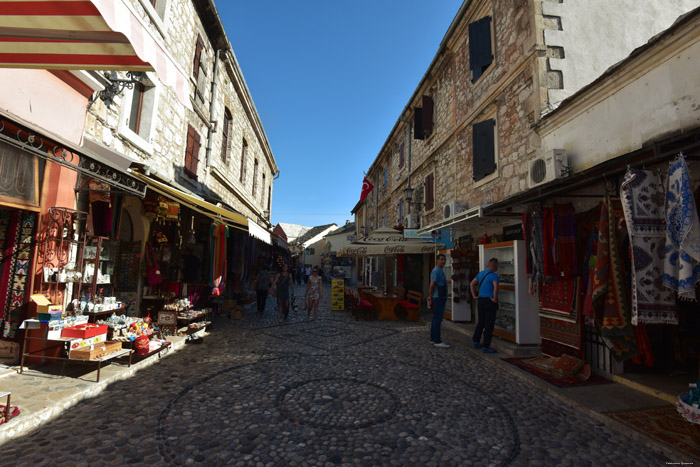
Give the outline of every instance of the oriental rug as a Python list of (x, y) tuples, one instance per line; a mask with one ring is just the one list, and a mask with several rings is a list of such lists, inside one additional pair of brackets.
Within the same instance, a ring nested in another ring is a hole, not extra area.
[(670, 165), (667, 181), (665, 210), (666, 220), (666, 237), (663, 285), (677, 292), (679, 298), (696, 300), (695, 287), (700, 280), (700, 223), (693, 195), (691, 178), (684, 157), (680, 155)]
[(571, 279), (559, 278), (549, 281), (544, 281), (541, 286), (540, 295), (540, 301), (541, 309), (560, 313), (568, 317), (574, 313), (574, 299), (576, 292), (576, 279)]
[(569, 322), (558, 319), (541, 317), (540, 320), (540, 330), (541, 338), (550, 340), (577, 349), (581, 349), (583, 340), (582, 326), (580, 321), (576, 322)]
[[(608, 416), (671, 447), (692, 457), (696, 460), (700, 460), (700, 427), (685, 420), (677, 411), (676, 407), (672, 405), (662, 407), (604, 413)], [(671, 459), (677, 462), (683, 459)]]
[(554, 203), (555, 221), (555, 234), (556, 238), (555, 249), (555, 260), (562, 275), (567, 278), (578, 275), (578, 266), (576, 246), (576, 234), (575, 211), (571, 203), (560, 205)]
[(621, 197), (623, 209), (631, 244), (632, 275), (631, 288), (632, 295), (631, 322), (634, 326), (639, 323), (656, 324), (678, 324), (678, 316), (675, 299), (672, 290), (663, 286), (663, 278), (666, 222), (664, 218), (664, 193), (660, 175), (652, 171), (628, 169), (621, 187)]
[(575, 387), (611, 383), (611, 381), (593, 373), (586, 379), (578, 375), (560, 377), (545, 368), (542, 363), (548, 360), (548, 357), (527, 357), (525, 358), (504, 358), (503, 360), (558, 387)]
[(601, 335), (615, 357), (620, 360), (629, 359), (638, 353), (633, 329), (625, 295), (623, 270), (621, 256), (619, 250), (617, 231), (617, 218), (610, 199), (607, 195), (601, 207), (601, 214), (599, 226), (599, 238), (595, 270), (592, 288), (592, 303), (597, 323), (601, 323)]

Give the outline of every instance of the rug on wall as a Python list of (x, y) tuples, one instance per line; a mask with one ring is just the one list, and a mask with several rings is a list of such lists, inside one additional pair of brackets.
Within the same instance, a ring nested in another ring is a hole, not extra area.
[[(677, 411), (676, 407), (672, 405), (662, 407), (604, 413), (608, 416), (623, 423), (628, 426), (672, 447), (676, 450), (689, 455), (695, 460), (700, 461), (700, 426), (686, 421)], [(683, 459), (671, 459), (677, 463)]]

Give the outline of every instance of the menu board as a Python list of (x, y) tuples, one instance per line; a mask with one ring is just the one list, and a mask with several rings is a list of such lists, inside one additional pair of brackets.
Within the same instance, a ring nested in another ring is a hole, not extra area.
[(116, 272), (117, 278), (116, 283), (119, 290), (124, 291), (133, 291), (137, 290), (140, 271), (140, 264), (141, 242), (137, 241), (120, 241), (116, 261)]

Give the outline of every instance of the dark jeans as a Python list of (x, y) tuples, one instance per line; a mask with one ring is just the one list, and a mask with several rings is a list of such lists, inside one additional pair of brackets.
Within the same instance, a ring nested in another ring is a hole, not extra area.
[(473, 337), (473, 342), (478, 344), (481, 340), (483, 332), (483, 347), (489, 348), (491, 343), (498, 308), (498, 304), (493, 302), (489, 297), (479, 297), (478, 302), (478, 322)]
[(431, 323), (430, 334), (430, 338), (432, 342), (437, 343), (442, 342), (441, 337), (441, 324), (443, 319), (445, 306), (446, 302), (446, 298), (432, 297), (433, 311), (433, 315)]
[(265, 309), (268, 293), (268, 291), (264, 290), (256, 290), (257, 300), (257, 309), (258, 313), (263, 314)]

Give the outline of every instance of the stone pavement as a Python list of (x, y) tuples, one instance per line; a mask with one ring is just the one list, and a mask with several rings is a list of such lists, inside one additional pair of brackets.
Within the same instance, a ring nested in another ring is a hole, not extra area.
[[(506, 369), (497, 357), (485, 356), (455, 342), (451, 349), (439, 349), (430, 344), (425, 323), (353, 321), (347, 312), (330, 312), (330, 291), (327, 287), (318, 321), (305, 321), (305, 312), (290, 313), (289, 319), (281, 323), (271, 300), (263, 317), (250, 312), (240, 321), (219, 319), (201, 345), (190, 345), (161, 359), (159, 363), (137, 372), (129, 379), (115, 380), (99, 394), (82, 401), (35, 430), (2, 445), (3, 465), (121, 465), (125, 464), (272, 465), (523, 465), (666, 465), (667, 457), (564, 401), (535, 382)], [(48, 391), (63, 378), (47, 376), (40, 382), (37, 375), (36, 391)], [(17, 394), (17, 404), (23, 406), (22, 395)], [(28, 378), (15, 374), (7, 379)], [(297, 293), (303, 296), (303, 287), (297, 286)]]

